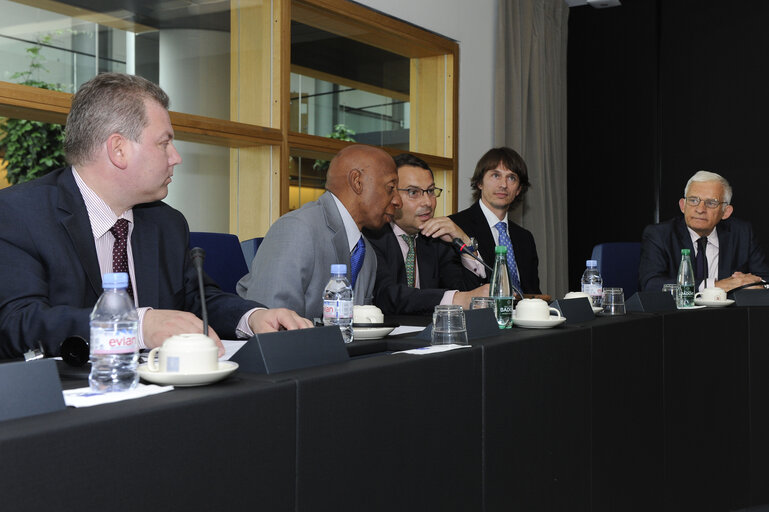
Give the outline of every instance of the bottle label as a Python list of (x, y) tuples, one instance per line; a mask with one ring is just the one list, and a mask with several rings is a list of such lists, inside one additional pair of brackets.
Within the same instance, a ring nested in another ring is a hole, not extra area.
[(126, 330), (118, 330), (98, 328), (91, 328), (90, 335), (90, 350), (92, 354), (115, 354), (132, 353), (136, 351), (138, 346), (138, 342), (135, 330), (128, 329)]
[(341, 319), (352, 318), (353, 314), (353, 302), (349, 300), (323, 300), (323, 319), (330, 318)]
[(592, 297), (598, 296), (602, 296), (602, 284), (592, 283), (594, 284), (582, 284), (581, 289), (582, 292), (586, 293)]

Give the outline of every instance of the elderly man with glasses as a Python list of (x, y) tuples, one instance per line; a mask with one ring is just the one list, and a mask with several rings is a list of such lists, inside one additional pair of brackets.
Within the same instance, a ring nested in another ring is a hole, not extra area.
[(467, 255), (460, 255), (451, 242), (456, 238), (462, 239), (465, 244), (472, 245), (471, 239), (447, 217), (433, 217), (437, 200), (443, 190), (435, 186), (432, 170), (424, 161), (411, 154), (403, 154), (395, 157), (402, 207), (396, 211), (393, 221), (377, 232), (369, 231), (365, 233), (377, 255), (377, 273), (374, 291), (374, 303), (386, 314), (430, 314), (437, 304), (458, 304), (468, 309), (471, 297), (488, 295), (488, 285), (478, 287), (485, 274), (483, 265)]
[(659, 224), (647, 226), (643, 233), (639, 277), (641, 290), (660, 291), (665, 283), (676, 283), (682, 248), (690, 250), (698, 289), (716, 286), (728, 291), (741, 286), (769, 279), (769, 265), (749, 223), (732, 217), (733, 209), (731, 203), (732, 189), (727, 180), (715, 173), (702, 170), (692, 176), (685, 187), (684, 197), (679, 200), (679, 207), (684, 215)]

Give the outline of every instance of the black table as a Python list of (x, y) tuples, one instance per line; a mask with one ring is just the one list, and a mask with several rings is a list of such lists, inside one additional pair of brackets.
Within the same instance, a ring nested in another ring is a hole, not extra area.
[(585, 324), (540, 331), (515, 328), (473, 343), (471, 348), (425, 356), (386, 353), (420, 343), (406, 339), (361, 344), (350, 362), (268, 376), (257, 376), (239, 372), (221, 383), (86, 409), (73, 409), (0, 423), (0, 495), (4, 510), (258, 510), (262, 511), (371, 510), (489, 510), (608, 510), (731, 510), (769, 502), (769, 347), (764, 334), (769, 326), (769, 308), (727, 308), (595, 319)]

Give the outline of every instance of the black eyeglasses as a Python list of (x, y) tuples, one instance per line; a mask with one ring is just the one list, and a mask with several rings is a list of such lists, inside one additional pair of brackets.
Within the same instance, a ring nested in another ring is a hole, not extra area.
[(426, 189), (422, 189), (418, 187), (410, 187), (406, 188), (399, 188), (396, 190), (406, 192), (409, 199), (416, 199), (422, 197), (423, 194), (426, 194), (431, 197), (439, 197), (441, 194), (443, 189), (435, 187), (433, 187)]
[[(716, 199), (705, 199), (704, 202), (705, 206), (710, 209), (714, 209), (718, 207), (722, 204), (729, 204), (724, 201), (719, 201)], [(703, 200), (699, 197), (695, 196), (691, 196), (685, 198), (687, 204), (695, 207), (699, 205)]]

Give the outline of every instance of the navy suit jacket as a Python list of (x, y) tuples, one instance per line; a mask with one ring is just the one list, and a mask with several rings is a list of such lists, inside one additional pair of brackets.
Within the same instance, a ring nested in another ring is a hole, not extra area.
[[(89, 315), (103, 288), (92, 231), (85, 205), (70, 168), (66, 167), (31, 182), (16, 185), (0, 191), (0, 319), (0, 358), (17, 357), (41, 341), (47, 355), (58, 355), (60, 342), (73, 334), (89, 339)], [(160, 201), (134, 206), (134, 227), (131, 237), (139, 306), (187, 311), (200, 316), (201, 311), (196, 271), (188, 259), (189, 228), (182, 214)], [(206, 275), (205, 290), (210, 324), (222, 338), (234, 338), (237, 324), (242, 315), (259, 304), (222, 291)]]
[(419, 235), (415, 246), (420, 288), (414, 288), (407, 285), (406, 269), (402, 251), (389, 223), (383, 229), (376, 232), (366, 231), (365, 235), (373, 247), (377, 257), (377, 271), (374, 292), (374, 303), (386, 314), (431, 314), (435, 306), (439, 304), (446, 290), (468, 291), (480, 285), (480, 279), (462, 265), (459, 253), (449, 244), (439, 239)]
[[(677, 283), (678, 268), (681, 260), (681, 249), (688, 248), (691, 252), (693, 264), (695, 251), (683, 215), (658, 224), (647, 226), (643, 232), (639, 268), (639, 285), (642, 290), (660, 291), (665, 283)], [(754, 235), (750, 223), (731, 217), (718, 223), (717, 230), (719, 245), (719, 264), (717, 280), (727, 278), (736, 271), (751, 273), (769, 281), (769, 266), (762, 250)]]
[[(538, 273), (538, 257), (533, 235), (527, 230), (508, 220), (508, 234), (511, 240), (520, 276), (522, 292), (526, 294), (541, 294)], [(482, 258), (488, 265), (493, 267), (495, 259), (494, 251), (495, 243), (493, 235), (478, 201), (467, 209), (448, 216), (469, 236), (476, 238), (479, 245), (478, 249)]]

